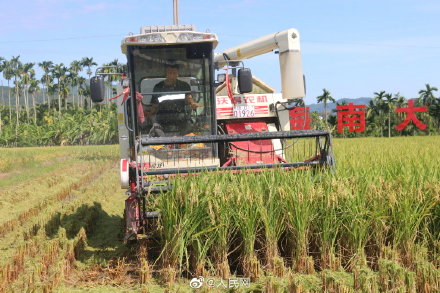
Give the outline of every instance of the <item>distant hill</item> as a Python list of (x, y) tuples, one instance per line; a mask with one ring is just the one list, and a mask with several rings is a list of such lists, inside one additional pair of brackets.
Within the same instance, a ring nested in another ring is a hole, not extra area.
[[(0, 85), (0, 104), (8, 105), (8, 92), (7, 87), (3, 87), (3, 99), (2, 101), (1, 90), (2, 87)], [(35, 97), (36, 101), (35, 100), (36, 104), (42, 103), (43, 99), (43, 97), (41, 93), (37, 93)], [(15, 95), (11, 89), (11, 104), (14, 105), (15, 105)], [(22, 96), (21, 95), (20, 104), (20, 105), (24, 105), (24, 100)], [(29, 97), (30, 99), (30, 103), (32, 103), (31, 97)]]
[[(346, 99), (340, 99), (336, 101), (339, 103), (343, 103), (341, 102), (346, 101), (348, 103), (353, 103), (359, 105), (368, 105), (369, 101), (373, 99), (372, 98), (366, 97), (360, 97), (362, 98)], [(309, 106), (311, 112), (315, 111), (322, 112), (324, 111), (324, 105), (323, 103), (317, 104), (318, 103), (314, 104), (306, 105)], [(328, 103), (327, 106), (327, 110), (330, 112), (337, 107), (335, 103)]]
[[(0, 104), (4, 104), (7, 105), (8, 103), (8, 87), (6, 86), (0, 86)], [(15, 102), (14, 98), (15, 99), (13, 94), (11, 90), (11, 103), (13, 103)], [(2, 90), (3, 92), (3, 101), (2, 98)]]
[[(6, 86), (0, 86), (0, 104), (8, 105), (8, 87)], [(40, 92), (36, 94), (35, 98), (36, 100), (35, 101), (37, 104), (42, 103), (43, 99), (43, 96), (41, 92)], [(14, 105), (15, 105), (15, 93), (14, 95), (13, 90), (11, 87), (11, 104)], [(23, 105), (24, 105), (24, 100), (22, 96), (21, 95), (20, 104)], [(31, 97), (29, 97), (30, 99), (30, 103), (32, 103)], [(3, 101), (2, 98), (2, 89), (3, 91)]]

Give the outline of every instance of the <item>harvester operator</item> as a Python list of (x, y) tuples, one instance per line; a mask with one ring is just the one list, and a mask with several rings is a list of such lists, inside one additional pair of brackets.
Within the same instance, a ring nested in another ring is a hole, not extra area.
[[(153, 89), (153, 92), (187, 92), (185, 95), (185, 101), (193, 111), (194, 110), (202, 106), (198, 104), (194, 101), (192, 96), (190, 92), (191, 90), (190, 85), (187, 83), (178, 79), (178, 65), (166, 65), (166, 79), (156, 84)], [(152, 96), (151, 103), (151, 107), (149, 111), (145, 113), (145, 120), (151, 117), (158, 112), (159, 105), (159, 100), (160, 94), (156, 94)]]

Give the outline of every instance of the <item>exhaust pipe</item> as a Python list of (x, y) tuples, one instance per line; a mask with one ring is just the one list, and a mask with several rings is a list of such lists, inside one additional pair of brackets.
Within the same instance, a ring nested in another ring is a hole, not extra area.
[(174, 15), (173, 20), (174, 18), (174, 25), (178, 25), (179, 24), (178, 5), (178, 0), (173, 0), (173, 11)]

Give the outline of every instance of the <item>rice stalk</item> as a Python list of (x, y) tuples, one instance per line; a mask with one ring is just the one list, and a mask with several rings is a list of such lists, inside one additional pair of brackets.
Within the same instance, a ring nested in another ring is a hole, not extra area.
[(346, 269), (351, 272), (355, 266), (367, 267), (365, 248), (370, 236), (370, 228), (372, 223), (371, 216), (371, 203), (367, 201), (366, 193), (369, 183), (350, 180), (353, 182), (347, 182), (346, 188), (352, 186), (350, 195), (341, 199), (339, 203), (341, 211), (341, 229), (339, 243), (344, 252), (347, 262)]
[(215, 269), (219, 277), (223, 279), (228, 279), (230, 276), (230, 271), (228, 259), (228, 252), (231, 246), (232, 236), (235, 232), (234, 228), (232, 215), (233, 205), (233, 199), (230, 193), (229, 184), (231, 178), (229, 174), (221, 174), (217, 181), (213, 176), (210, 182), (212, 188), (212, 197), (208, 204), (208, 212), (211, 225), (216, 228), (213, 232), (213, 245), (211, 245), (211, 253)]
[(417, 189), (408, 187), (406, 192), (399, 192), (395, 195), (399, 203), (390, 207), (390, 222), (393, 246), (401, 251), (402, 258), (404, 263), (409, 266), (412, 261), (413, 256), (412, 255), (414, 244), (422, 231), (425, 220), (430, 214), (435, 205), (435, 200), (429, 195), (420, 194)]
[(313, 260), (309, 255), (309, 239), (313, 221), (316, 215), (316, 209), (314, 205), (315, 199), (315, 191), (310, 178), (310, 173), (304, 174), (290, 174), (289, 178), (278, 190), (279, 194), (285, 194), (280, 196), (283, 200), (281, 204), (284, 208), (284, 213), (286, 216), (289, 229), (288, 237), (292, 239), (292, 245), (294, 249), (291, 250), (291, 256), (293, 260), (293, 267), (295, 272), (304, 273), (314, 273), (314, 264)]
[(415, 278), (414, 273), (409, 271), (395, 262), (390, 260), (380, 259), (379, 262), (379, 285), (380, 291), (385, 292), (391, 292), (389, 291), (398, 292), (407, 292), (416, 293)]
[(257, 279), (260, 274), (260, 264), (255, 252), (255, 243), (260, 226), (260, 219), (258, 211), (258, 202), (255, 197), (257, 196), (251, 186), (249, 178), (246, 174), (241, 174), (235, 177), (236, 181), (234, 186), (231, 186), (231, 193), (233, 197), (233, 207), (231, 211), (234, 223), (241, 238), (241, 259), (243, 274), (251, 278), (251, 281)]
[[(178, 178), (175, 182), (175, 188), (170, 192), (166, 194), (162, 194), (157, 202), (157, 206), (161, 216), (159, 220), (159, 227), (163, 248), (161, 254), (162, 260), (162, 264), (165, 269), (165, 274), (169, 280), (175, 280), (170, 274), (176, 269), (181, 271), (190, 269), (190, 256), (188, 248), (195, 237), (199, 236), (207, 231), (201, 231), (202, 224), (207, 221), (206, 204), (208, 200), (203, 194), (199, 193), (195, 185), (195, 181)], [(199, 258), (205, 258), (207, 251), (205, 248), (202, 256), (199, 252)]]
[(341, 222), (341, 209), (339, 204), (340, 198), (345, 190), (341, 189), (340, 185), (332, 178), (331, 181), (323, 183), (316, 191), (317, 196), (315, 206), (316, 204), (317, 211), (316, 216), (313, 222), (313, 233), (316, 237), (320, 252), (320, 266), (321, 270), (325, 269), (329, 269), (337, 271), (341, 269), (341, 261), (336, 255), (336, 246), (337, 242), (340, 238)]
[(283, 260), (279, 258), (278, 243), (286, 228), (286, 217), (283, 203), (286, 197), (284, 193), (279, 191), (279, 186), (281, 178), (284, 175), (282, 171), (276, 170), (262, 173), (252, 178), (252, 183), (255, 193), (254, 201), (256, 201), (257, 209), (263, 228), (264, 233), (266, 268), (270, 272), (275, 273), (276, 276), (281, 277), (284, 270)]

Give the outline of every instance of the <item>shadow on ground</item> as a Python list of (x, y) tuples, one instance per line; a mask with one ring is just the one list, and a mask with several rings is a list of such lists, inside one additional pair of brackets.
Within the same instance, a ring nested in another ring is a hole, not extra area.
[(74, 238), (83, 226), (86, 231), (87, 237), (87, 246), (80, 256), (78, 260), (88, 264), (95, 264), (99, 265), (107, 263), (111, 259), (128, 255), (131, 248), (124, 244), (122, 234), (123, 225), (122, 210), (121, 215), (110, 215), (103, 209), (101, 203), (97, 202), (93, 202), (93, 204), (84, 204), (79, 207), (71, 214), (66, 214), (56, 213), (46, 225), (45, 229), (47, 237), (54, 237), (60, 227), (64, 228), (69, 239)]

